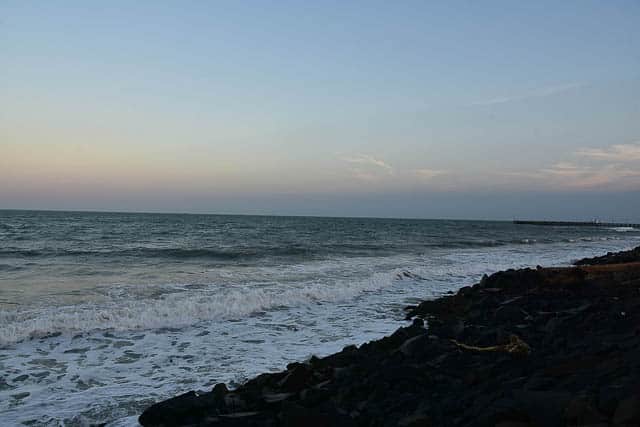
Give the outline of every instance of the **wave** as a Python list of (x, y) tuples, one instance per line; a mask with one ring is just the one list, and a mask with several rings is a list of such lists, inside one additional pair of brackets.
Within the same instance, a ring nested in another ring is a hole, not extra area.
[(618, 232), (626, 232), (639, 231), (639, 230), (633, 227), (610, 227), (609, 230), (612, 230)]
[(63, 307), (22, 310), (0, 310), (0, 349), (30, 338), (38, 338), (67, 333), (83, 333), (99, 330), (127, 331), (185, 327), (203, 321), (218, 319), (239, 318), (258, 312), (317, 303), (332, 303), (347, 300), (367, 292), (379, 290), (391, 284), (400, 270), (386, 273), (376, 273), (364, 280), (337, 283), (333, 285), (324, 285), (317, 283), (311, 283), (296, 287), (277, 287), (269, 289), (245, 289), (214, 293), (201, 292), (195, 294), (182, 292), (166, 293), (157, 298), (138, 299), (130, 294), (106, 304), (98, 306), (89, 304)]
[(29, 249), (10, 249), (0, 250), (0, 256), (38, 257), (65, 256), (89, 256), (122, 257), (167, 258), (185, 259), (196, 258), (221, 259), (233, 259), (254, 258), (264, 256), (285, 256), (304, 255), (310, 252), (308, 249), (299, 247), (274, 247), (272, 248), (260, 248), (241, 250), (231, 250), (200, 248), (142, 248), (107, 250), (77, 250), (55, 249), (43, 249), (39, 250)]
[[(7, 256), (31, 258), (48, 257), (82, 256), (91, 257), (131, 257), (154, 258), (193, 259), (211, 259), (230, 260), (253, 259), (265, 257), (307, 256), (322, 255), (357, 255), (376, 254), (410, 248), (418, 250), (425, 249), (473, 248), (478, 247), (493, 247), (514, 244), (527, 244), (536, 243), (536, 239), (516, 239), (512, 240), (462, 240), (408, 245), (390, 244), (361, 244), (353, 243), (281, 246), (261, 247), (257, 246), (239, 249), (195, 248), (144, 248), (91, 250), (59, 249), (36, 249), (8, 248), (0, 249), (0, 256)], [(543, 243), (551, 243), (554, 241), (550, 240)]]
[[(439, 249), (488, 248), (494, 247), (540, 244), (568, 243), (597, 241), (618, 240), (618, 236), (585, 236), (581, 237), (556, 239), (550, 238), (476, 239), (465, 239), (431, 242), (410, 243), (406, 242), (388, 242), (370, 243), (366, 242), (316, 243), (299, 244), (276, 246), (237, 246), (228, 249), (205, 247), (170, 247), (164, 248), (150, 247), (91, 249), (87, 250), (79, 249), (49, 248), (30, 249), (11, 247), (0, 249), (0, 257), (35, 258), (62, 257), (141, 258), (153, 258), (186, 260), (190, 259), (240, 261), (254, 260), (268, 258), (302, 257), (307, 258), (333, 256), (376, 256), (392, 254), (399, 252), (411, 252), (418, 253), (426, 250)], [(629, 227), (618, 227), (611, 229), (620, 232), (639, 231)]]
[(14, 265), (0, 263), (0, 272), (5, 271), (7, 272), (11, 272), (23, 270), (23, 267)]

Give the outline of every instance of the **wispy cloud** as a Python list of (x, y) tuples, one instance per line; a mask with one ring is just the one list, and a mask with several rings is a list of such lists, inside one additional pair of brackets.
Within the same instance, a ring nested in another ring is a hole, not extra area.
[(343, 157), (342, 160), (348, 163), (360, 165), (371, 166), (383, 169), (390, 173), (394, 172), (393, 171), (393, 167), (383, 160), (370, 155), (364, 154), (354, 156), (350, 157)]
[(559, 177), (579, 177), (589, 173), (593, 169), (588, 166), (580, 166), (573, 163), (567, 162), (558, 162), (549, 167), (550, 168), (545, 168), (540, 171), (544, 174), (551, 175)]
[(418, 177), (424, 179), (431, 179), (436, 177), (447, 173), (447, 171), (442, 170), (430, 169), (426, 168), (422, 168), (420, 169), (416, 169), (412, 171), (413, 174)]
[(358, 154), (354, 155), (340, 155), (339, 160), (347, 164), (347, 170), (353, 179), (359, 181), (380, 184), (388, 186), (401, 188), (406, 185), (423, 184), (433, 185), (432, 180), (443, 175), (450, 175), (449, 171), (441, 169), (429, 168), (395, 168), (392, 164), (378, 156), (367, 154)]
[(640, 144), (617, 144), (601, 148), (584, 148), (573, 152), (573, 161), (563, 161), (555, 163), (550, 167), (538, 170), (539, 178), (563, 187), (582, 188), (589, 188), (605, 186), (640, 186)]
[(508, 96), (501, 96), (471, 103), (470, 106), (487, 106), (501, 104), (516, 101), (521, 101), (534, 98), (542, 98), (555, 95), (566, 92), (586, 86), (586, 83), (569, 83), (567, 84), (542, 88), (518, 95)]
[(516, 180), (520, 179), (524, 183), (530, 183), (535, 182), (547, 188), (554, 189), (587, 189), (600, 188), (627, 189), (631, 188), (640, 189), (640, 143), (632, 144), (617, 144), (606, 147), (596, 148), (585, 148), (577, 150), (570, 154), (566, 160), (556, 162), (549, 166), (534, 170), (513, 171), (501, 172), (500, 175), (507, 176)]
[(370, 182), (379, 181), (394, 175), (394, 168), (384, 160), (376, 156), (368, 154), (357, 154), (355, 155), (339, 156), (340, 160), (348, 164), (351, 176), (358, 181)]
[(600, 160), (618, 161), (621, 162), (636, 161), (640, 160), (640, 143), (635, 143), (633, 144), (618, 144), (605, 148), (585, 148), (577, 151), (576, 155), (593, 159)]
[(619, 164), (613, 164), (609, 163), (595, 166), (585, 165), (556, 164), (551, 167), (540, 170), (536, 177), (550, 184), (555, 188), (575, 188), (586, 189), (613, 185), (627, 187), (640, 185), (638, 178), (640, 178), (640, 170), (630, 168), (626, 168)]

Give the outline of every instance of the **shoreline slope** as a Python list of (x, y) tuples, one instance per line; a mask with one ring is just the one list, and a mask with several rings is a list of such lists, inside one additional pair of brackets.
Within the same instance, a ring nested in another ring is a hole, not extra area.
[(512, 427), (559, 426), (640, 426), (640, 247), (633, 250), (577, 261), (575, 267), (508, 270), (485, 276), (477, 285), (462, 288), (454, 294), (407, 307), (407, 319), (413, 319), (412, 325), (400, 328), (390, 336), (361, 345), (345, 347), (341, 352), (325, 357), (288, 365), (285, 371), (260, 375), (231, 392), (223, 383), (206, 393), (190, 392), (150, 406), (138, 419), (143, 426), (403, 426), (489, 426)]

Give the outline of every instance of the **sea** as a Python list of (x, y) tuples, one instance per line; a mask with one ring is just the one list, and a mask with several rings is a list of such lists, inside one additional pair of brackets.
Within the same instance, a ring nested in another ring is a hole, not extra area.
[(223, 381), (233, 387), (262, 372), (282, 370), (290, 362), (328, 354), (384, 336), (406, 324), (404, 308), (423, 299), (434, 298), (479, 281), (483, 275), (509, 268), (566, 265), (577, 259), (640, 246), (640, 230), (629, 228), (577, 227), (550, 227), (483, 221), (124, 213), (20, 211), (0, 211), (0, 425), (82, 426), (105, 422), (109, 426), (136, 426), (138, 416), (149, 404), (191, 390), (206, 390)]

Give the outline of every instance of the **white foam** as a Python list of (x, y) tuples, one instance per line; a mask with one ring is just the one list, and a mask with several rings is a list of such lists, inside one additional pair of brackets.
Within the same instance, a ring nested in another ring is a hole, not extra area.
[(638, 231), (636, 228), (632, 227), (612, 227), (608, 229), (618, 232), (625, 232)]
[(224, 290), (213, 285), (206, 289), (194, 293), (188, 292), (163, 293), (159, 298), (147, 298), (140, 300), (119, 298), (101, 306), (90, 304), (70, 306), (10, 311), (0, 311), (0, 348), (30, 338), (41, 337), (59, 333), (82, 333), (94, 330), (107, 330), (124, 331), (182, 327), (206, 320), (230, 318), (241, 318), (256, 312), (282, 307), (291, 307), (319, 302), (335, 302), (352, 298), (364, 292), (373, 291), (391, 284), (394, 272), (388, 273), (376, 273), (363, 280), (348, 280), (330, 284), (318, 282), (295, 286), (280, 286), (272, 287)]

